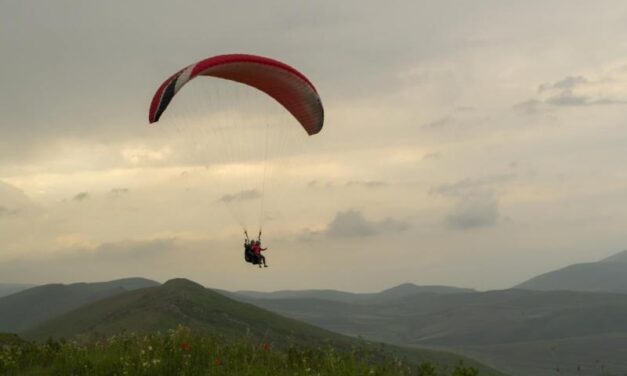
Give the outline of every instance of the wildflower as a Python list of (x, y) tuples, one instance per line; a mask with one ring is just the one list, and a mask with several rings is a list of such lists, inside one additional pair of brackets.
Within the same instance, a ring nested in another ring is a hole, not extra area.
[(188, 342), (184, 341), (182, 343), (181, 341), (180, 347), (183, 351), (190, 352), (192, 348), (192, 347)]
[(267, 343), (262, 343), (261, 345), (261, 349), (265, 352), (269, 351), (270, 349), (270, 345)]
[(215, 358), (213, 361), (213, 365), (216, 366), (220, 366), (221, 364), (221, 360), (219, 358)]

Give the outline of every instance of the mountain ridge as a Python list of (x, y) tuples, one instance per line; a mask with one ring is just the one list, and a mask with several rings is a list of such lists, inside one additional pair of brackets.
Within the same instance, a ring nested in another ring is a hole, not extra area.
[(598, 292), (627, 293), (627, 251), (623, 251), (596, 262), (582, 263), (574, 264), (538, 275), (513, 287), (521, 289), (545, 291), (556, 290), (564, 290)]
[(64, 313), (88, 303), (127, 291), (158, 285), (159, 283), (148, 279), (140, 278), (125, 278), (112, 281), (91, 283), (53, 284), (41, 285), (0, 298), (0, 332), (8, 332), (19, 333), (26, 329), (53, 317)]
[(387, 301), (401, 298), (415, 294), (450, 294), (472, 292), (476, 290), (465, 288), (437, 285), (416, 285), (412, 283), (404, 283), (394, 287), (371, 293), (357, 293), (331, 289), (286, 290), (281, 290), (269, 292), (262, 292), (246, 290), (241, 290), (232, 292), (224, 291), (224, 293), (236, 298), (273, 299), (294, 299), (307, 298), (355, 303), (360, 302)]

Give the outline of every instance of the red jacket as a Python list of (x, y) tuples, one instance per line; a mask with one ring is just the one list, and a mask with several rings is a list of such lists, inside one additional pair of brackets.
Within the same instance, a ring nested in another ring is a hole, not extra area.
[(259, 244), (253, 244), (251, 248), (252, 251), (255, 255), (259, 255), (261, 251), (265, 251), (267, 249), (265, 248), (261, 248)]

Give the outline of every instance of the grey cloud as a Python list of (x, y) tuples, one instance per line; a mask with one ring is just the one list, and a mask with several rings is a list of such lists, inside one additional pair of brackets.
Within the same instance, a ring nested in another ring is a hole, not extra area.
[(83, 201), (89, 198), (89, 193), (87, 192), (82, 192), (77, 194), (71, 199), (74, 201), (78, 202)]
[(543, 102), (537, 99), (530, 99), (525, 101), (518, 103), (513, 106), (514, 110), (520, 111), (529, 114), (534, 114), (542, 112), (547, 109)]
[(237, 201), (242, 201), (256, 199), (261, 197), (261, 193), (257, 190), (253, 189), (254, 190), (246, 190), (242, 191), (232, 194), (227, 194), (223, 196), (217, 201), (227, 203)]
[(315, 180), (311, 181), (307, 183), (307, 188), (312, 189), (321, 189), (319, 188), (326, 189), (330, 189), (334, 188), (334, 183), (332, 182), (326, 182)]
[(406, 231), (410, 226), (408, 222), (390, 218), (387, 218), (380, 221), (374, 221), (366, 219), (360, 211), (350, 210), (338, 212), (335, 217), (328, 225), (326, 229), (322, 234), (331, 237), (357, 237), (370, 236), (388, 232)]
[(548, 90), (555, 89), (566, 90), (570, 90), (580, 85), (587, 83), (589, 80), (582, 76), (568, 76), (554, 83), (543, 84), (539, 86), (538, 91), (541, 92)]
[(608, 98), (602, 98), (597, 100), (596, 100), (589, 103), (589, 104), (596, 105), (608, 105), (623, 104), (627, 104), (627, 100), (616, 99)]
[(441, 158), (441, 153), (437, 152), (432, 152), (425, 154), (422, 159), (425, 160), (433, 160)]
[(357, 181), (351, 180), (346, 183), (346, 186), (350, 187), (351, 186), (358, 186), (368, 188), (376, 188), (383, 187), (388, 185), (388, 183), (381, 181), (376, 180), (374, 181)]
[(450, 116), (447, 116), (430, 122), (422, 125), (421, 128), (430, 129), (435, 129), (442, 128), (448, 126), (449, 126), (455, 123), (455, 118)]
[(497, 224), (501, 216), (499, 210), (499, 202), (497, 194), (493, 190), (493, 186), (510, 181), (517, 176), (514, 174), (499, 174), (473, 179), (466, 179), (450, 184), (445, 184), (434, 187), (430, 190), (430, 194), (436, 194), (452, 198), (454, 203), (453, 207), (445, 218), (445, 224), (449, 229), (461, 230), (492, 226)]
[(333, 220), (329, 224), (325, 233), (327, 235), (333, 237), (356, 237), (374, 235), (376, 232), (376, 226), (373, 222), (366, 220), (361, 212), (353, 210), (349, 210), (344, 212), (338, 212)]
[(538, 92), (542, 96), (539, 98), (532, 98), (514, 105), (514, 109), (530, 114), (545, 112), (549, 111), (553, 108), (566, 107), (580, 107), (585, 106), (608, 105), (627, 104), (627, 100), (620, 98), (608, 97), (600, 94), (594, 95), (585, 95), (578, 93), (576, 89), (585, 88), (596, 83), (583, 76), (568, 76), (563, 79), (556, 82), (539, 85)]
[(496, 225), (500, 217), (497, 196), (487, 193), (480, 193), (478, 194), (472, 194), (462, 197), (452, 211), (446, 218), (445, 223), (449, 228), (457, 230), (464, 230), (492, 226)]
[(129, 193), (129, 189), (127, 188), (113, 188), (115, 189), (111, 189), (109, 193), (113, 195), (121, 195)]
[(548, 98), (543, 102), (550, 105), (559, 106), (582, 106), (592, 104), (592, 103), (588, 97), (575, 95), (569, 90), (566, 90), (557, 95)]
[(517, 176), (514, 174), (498, 174), (474, 179), (467, 178), (451, 184), (444, 184), (433, 187), (429, 190), (431, 194), (437, 194), (447, 196), (459, 197), (474, 191), (486, 189), (493, 185), (506, 182), (513, 180)]
[(410, 229), (410, 225), (408, 221), (403, 221), (392, 218), (387, 218), (378, 222), (378, 228), (383, 232), (396, 232), (405, 231)]
[(627, 100), (612, 98), (596, 98), (588, 96), (576, 95), (569, 91), (565, 91), (557, 95), (548, 98), (540, 103), (558, 107), (572, 107), (585, 106), (608, 105), (616, 105), (627, 104)]

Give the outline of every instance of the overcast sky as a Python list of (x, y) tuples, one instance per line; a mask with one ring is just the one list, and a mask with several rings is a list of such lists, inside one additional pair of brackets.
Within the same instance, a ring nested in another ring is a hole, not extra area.
[[(627, 248), (627, 3), (623, 1), (375, 1), (359, 0), (302, 2), (286, 1), (24, 1), (0, 1), (0, 282), (32, 283), (97, 281), (137, 275), (162, 281), (181, 276), (215, 288), (261, 290), (328, 288), (370, 292), (403, 283), (454, 285), (482, 289), (507, 288), (543, 272), (572, 263), (595, 261)], [(175, 71), (204, 57), (233, 52), (259, 54), (283, 61), (304, 72), (317, 87), (325, 107), (325, 126), (320, 134), (309, 138), (281, 107), (251, 89), (207, 79), (183, 90), (156, 128), (147, 124), (148, 103), (159, 84)], [(269, 268), (261, 272), (243, 261), (240, 221), (255, 232), (262, 218)], [(272, 151), (266, 165), (245, 139), (269, 138)], [(272, 133), (257, 124), (275, 123), (290, 129)], [(263, 169), (270, 173), (266, 183), (260, 183)]]

